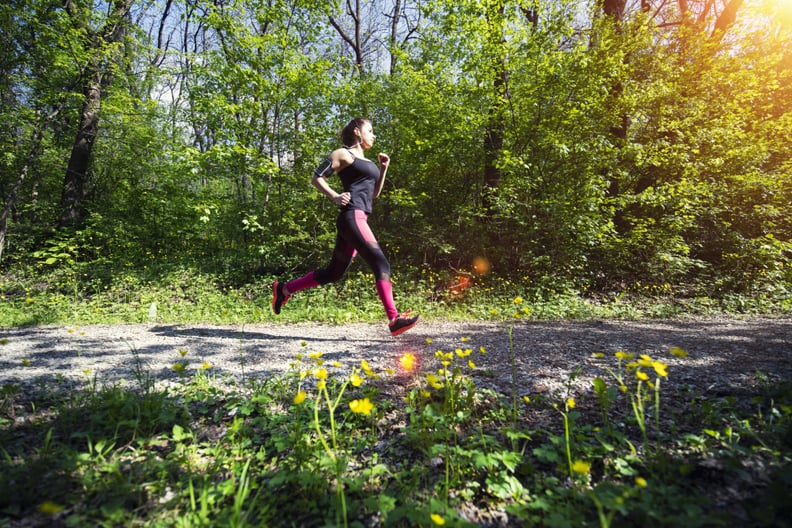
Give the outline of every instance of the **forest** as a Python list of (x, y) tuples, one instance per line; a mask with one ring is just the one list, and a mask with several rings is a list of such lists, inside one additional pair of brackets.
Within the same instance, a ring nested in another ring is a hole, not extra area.
[(338, 132), (354, 115), (371, 118), (378, 141), (371, 153), (386, 152), (393, 159), (385, 189), (370, 221), (405, 290), (428, 275), (427, 292), (459, 279), (485, 285), (505, 281), (541, 296), (566, 292), (594, 299), (628, 294), (764, 300), (773, 312), (789, 310), (792, 273), (792, 5), (788, 0), (390, 0), (315, 2), (308, 0), (60, 0), (9, 0), (0, 7), (0, 148), (0, 295), (23, 309), (40, 295), (89, 297), (124, 280), (168, 282), (176, 275), (226, 288), (256, 288), (278, 276), (314, 269), (327, 258), (335, 235), (335, 207), (309, 184), (314, 167), (339, 144)]
[[(792, 0), (3, 0), (0, 4), (0, 527), (513, 527), (788, 527), (792, 518), (792, 115)], [(398, 304), (421, 314), (421, 325), (402, 338), (387, 333), (369, 269), (357, 261), (340, 283), (303, 291), (276, 317), (270, 305), (273, 283), (308, 273), (328, 261), (335, 241), (337, 207), (311, 185), (312, 172), (340, 144), (339, 131), (357, 116), (370, 118), (377, 141), (366, 155), (388, 154), (392, 164), (369, 221), (389, 261)]]

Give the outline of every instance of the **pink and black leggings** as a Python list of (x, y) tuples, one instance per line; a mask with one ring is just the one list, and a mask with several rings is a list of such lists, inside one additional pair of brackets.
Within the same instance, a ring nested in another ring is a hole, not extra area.
[(382, 302), (389, 320), (398, 316), (393, 297), (390, 279), (390, 266), (367, 222), (368, 214), (361, 210), (345, 210), (338, 215), (336, 223), (337, 227), (337, 234), (335, 247), (330, 262), (325, 268), (317, 270), (288, 283), (286, 287), (291, 294), (304, 289), (337, 281), (343, 277), (355, 256), (359, 253), (373, 272), (375, 277), (378, 296)]

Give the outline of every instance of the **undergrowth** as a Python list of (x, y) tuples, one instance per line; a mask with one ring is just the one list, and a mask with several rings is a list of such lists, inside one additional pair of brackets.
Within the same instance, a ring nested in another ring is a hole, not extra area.
[[(236, 379), (216, 375), (208, 362), (188, 371), (184, 351), (174, 352), (175, 382), (157, 384), (133, 349), (137, 378), (126, 384), (104, 384), (89, 371), (71, 384), (5, 385), (0, 404), (0, 526), (268, 526), (735, 526), (785, 526), (792, 515), (788, 500), (792, 477), (792, 385), (757, 376), (754, 395), (708, 397), (667, 384), (688, 360), (686, 350), (670, 349), (660, 357), (636, 356), (624, 350), (610, 356), (592, 353), (599, 370), (591, 385), (580, 390), (572, 374), (566, 389), (557, 393), (519, 394), (514, 377), (498, 392), (479, 387), (479, 364), (489, 351), (462, 335), (454, 350), (436, 350), (428, 338), (423, 349), (401, 356), (391, 369), (375, 370), (365, 360), (357, 365), (328, 360), (305, 344), (284, 376)], [(517, 297), (508, 309), (521, 311), (524, 300)]]
[[(383, 321), (385, 316), (369, 271), (356, 264), (341, 282), (303, 291), (293, 296), (279, 317), (273, 315), (270, 306), (272, 277), (259, 277), (240, 284), (230, 277), (201, 273), (189, 268), (170, 267), (144, 273), (137, 269), (118, 269), (112, 274), (53, 270), (48, 273), (38, 270), (0, 275), (0, 322), (7, 327), (51, 324), (74, 325), (149, 322), (153, 319), (161, 323), (204, 323), (225, 324), (306, 321), (332, 323)], [(420, 312), (424, 318), (500, 321), (515, 314), (503, 308), (517, 294), (524, 300), (517, 315), (524, 319), (579, 319), (602, 318), (632, 319), (706, 315), (792, 315), (792, 297), (782, 288), (773, 293), (732, 294), (715, 297), (682, 291), (669, 285), (648, 286), (637, 283), (616, 292), (585, 293), (562, 283), (547, 282), (540, 285), (492, 276), (430, 272), (424, 271), (392, 276), (398, 309)]]

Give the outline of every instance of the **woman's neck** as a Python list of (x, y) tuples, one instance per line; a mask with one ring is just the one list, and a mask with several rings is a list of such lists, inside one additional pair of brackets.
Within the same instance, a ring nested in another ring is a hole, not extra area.
[(352, 147), (346, 147), (348, 151), (357, 157), (361, 158), (365, 157), (364, 153), (364, 149), (359, 144)]

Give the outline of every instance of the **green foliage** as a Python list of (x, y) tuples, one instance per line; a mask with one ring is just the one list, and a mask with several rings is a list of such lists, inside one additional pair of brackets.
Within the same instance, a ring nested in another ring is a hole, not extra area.
[[(660, 292), (694, 304), (700, 295), (728, 304), (732, 295), (788, 305), (792, 265), (790, 210), (792, 66), (789, 29), (772, 19), (731, 27), (728, 39), (717, 42), (690, 25), (657, 27), (647, 14), (633, 13), (617, 24), (605, 17), (588, 18), (575, 2), (435, 1), (404, 11), (393, 42), (383, 31), (384, 20), (370, 19), (365, 42), (389, 42), (395, 68), (385, 72), (386, 56), (371, 54), (366, 75), (357, 75), (326, 19), (337, 8), (296, 0), (270, 3), (248, 0), (180, 6), (178, 22), (153, 5), (128, 28), (122, 58), (112, 49), (97, 49), (90, 33), (103, 24), (100, 6), (77, 2), (55, 6), (36, 0), (15, 0), (0, 8), (2, 105), (0, 109), (0, 191), (9, 214), (1, 271), (22, 276), (42, 262), (46, 271), (109, 287), (113, 269), (161, 270), (160, 280), (175, 268), (206, 275), (223, 284), (248, 285), (259, 277), (299, 274), (323, 265), (334, 240), (334, 207), (308, 184), (312, 170), (337, 143), (336, 132), (353, 114), (373, 118), (378, 149), (394, 159), (383, 196), (370, 221), (395, 270), (426, 270), (451, 277), (468, 272), (482, 258), (494, 277), (517, 282), (545, 297), (613, 296), (626, 292)], [(110, 55), (84, 201), (86, 220), (72, 229), (57, 228), (66, 168), (84, 98), (79, 80), (88, 63)], [(155, 19), (174, 24), (172, 36), (148, 26)], [(494, 169), (499, 177), (494, 185), (487, 174)]]
[[(0, 520), (6, 524), (44, 518), (70, 525), (159, 524), (163, 525), (286, 526), (285, 520), (305, 525), (430, 526), (444, 522), (452, 526), (472, 526), (472, 519), (537, 526), (731, 526), (737, 520), (746, 527), (781, 524), (789, 512), (788, 500), (792, 415), (790, 385), (756, 377), (752, 393), (715, 398), (663, 383), (662, 405), (648, 405), (639, 417), (630, 411), (648, 381), (659, 394), (659, 379), (671, 379), (684, 365), (686, 353), (678, 348), (658, 359), (618, 352), (615, 359), (595, 353), (589, 366), (601, 373), (594, 387), (537, 395), (515, 402), (509, 393), (479, 388), (480, 373), (475, 364), (486, 351), (463, 336), (456, 350), (432, 352), (432, 344), (401, 357), (399, 372), (373, 370), (367, 362), (347, 366), (306, 348), (284, 375), (264, 379), (220, 377), (207, 362), (164, 385), (155, 382), (134, 350), (130, 352), (138, 370), (130, 384), (106, 385), (88, 371), (75, 383), (3, 387), (0, 409)], [(186, 351), (178, 351), (173, 368), (191, 360)], [(721, 493), (730, 493), (727, 509), (717, 500)]]

